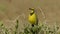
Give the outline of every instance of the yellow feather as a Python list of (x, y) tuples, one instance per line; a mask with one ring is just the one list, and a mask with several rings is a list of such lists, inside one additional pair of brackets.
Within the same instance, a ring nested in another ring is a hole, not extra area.
[(34, 12), (32, 15), (29, 15), (28, 19), (31, 24), (35, 24), (36, 22), (36, 16)]

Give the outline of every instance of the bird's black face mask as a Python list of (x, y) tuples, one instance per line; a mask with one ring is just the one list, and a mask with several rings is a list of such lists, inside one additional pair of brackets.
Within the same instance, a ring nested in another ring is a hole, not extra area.
[(35, 14), (33, 13), (35, 12), (31, 13), (29, 14), (31, 15)]
[(31, 15), (35, 14), (34, 13), (34, 9), (30, 8), (28, 9), (31, 10), (30, 16)]
[(33, 15), (34, 13), (34, 11), (31, 11), (30, 15)]

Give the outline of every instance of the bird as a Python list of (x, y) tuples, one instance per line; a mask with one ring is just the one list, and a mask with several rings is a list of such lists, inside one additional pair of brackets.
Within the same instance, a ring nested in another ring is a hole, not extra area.
[(38, 19), (36, 14), (34, 10), (34, 8), (29, 8), (30, 11), (31, 9), (28, 19), (32, 26), (33, 27), (35, 26), (33, 25), (38, 25)]

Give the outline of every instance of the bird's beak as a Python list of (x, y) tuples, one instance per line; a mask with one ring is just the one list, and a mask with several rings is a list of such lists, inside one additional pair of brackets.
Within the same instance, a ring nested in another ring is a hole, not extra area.
[(29, 10), (32, 10), (30, 7)]
[(29, 10), (34, 10), (34, 8), (29, 8)]

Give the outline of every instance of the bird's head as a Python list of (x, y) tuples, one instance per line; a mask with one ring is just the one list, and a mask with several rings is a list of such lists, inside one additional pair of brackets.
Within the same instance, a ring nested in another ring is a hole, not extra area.
[(30, 11), (31, 9), (30, 15), (34, 14), (34, 8), (29, 8)]

